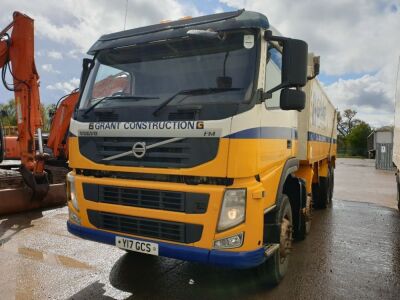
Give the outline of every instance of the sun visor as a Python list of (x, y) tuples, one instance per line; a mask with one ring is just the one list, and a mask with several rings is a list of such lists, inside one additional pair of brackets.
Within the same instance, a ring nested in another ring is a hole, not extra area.
[(222, 13), (182, 20), (148, 26), (105, 35), (99, 38), (89, 50), (87, 54), (93, 55), (98, 51), (106, 49), (129, 46), (156, 41), (172, 39), (185, 36), (189, 28), (204, 29), (212, 29), (216, 31), (245, 28), (261, 28), (265, 29), (269, 28), (269, 23), (266, 17), (259, 13), (241, 10), (238, 11)]

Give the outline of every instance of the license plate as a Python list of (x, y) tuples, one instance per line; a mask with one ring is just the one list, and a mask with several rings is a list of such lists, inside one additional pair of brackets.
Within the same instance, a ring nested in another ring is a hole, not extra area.
[(147, 254), (154, 255), (158, 256), (159, 251), (158, 246), (159, 245), (155, 243), (136, 240), (123, 237), (118, 237), (117, 235), (115, 242), (117, 247), (123, 249)]

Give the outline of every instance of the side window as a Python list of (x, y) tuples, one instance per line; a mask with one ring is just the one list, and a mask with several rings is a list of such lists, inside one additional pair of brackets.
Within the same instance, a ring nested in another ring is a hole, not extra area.
[[(265, 76), (265, 85), (264, 90), (267, 91), (281, 83), (282, 59), (282, 54), (274, 47), (270, 45), (267, 51), (267, 60)], [(267, 108), (280, 108), (280, 90), (273, 92), (271, 99), (266, 99), (266, 104)]]
[(100, 65), (95, 82), (93, 87), (92, 98), (98, 98), (107, 96), (111, 96), (117, 93), (131, 95), (132, 91), (131, 84), (132, 80), (130, 74), (120, 69), (109, 66), (104, 65)]

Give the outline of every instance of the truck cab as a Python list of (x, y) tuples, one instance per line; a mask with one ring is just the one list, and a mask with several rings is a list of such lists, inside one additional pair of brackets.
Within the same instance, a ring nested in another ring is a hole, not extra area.
[(282, 37), (270, 26), (267, 18), (259, 13), (242, 10), (159, 24), (102, 36), (88, 52), (94, 59), (85, 60), (81, 80), (81, 94), (78, 106), (70, 126), (69, 148), (71, 172), (68, 176), (69, 214), (68, 228), (70, 232), (84, 238), (114, 245), (127, 250), (236, 268), (263, 267), (277, 283), (285, 273), (293, 237), (304, 236), (308, 201), (312, 190), (313, 167), (306, 163), (306, 170), (301, 172), (301, 160), (298, 156), (298, 115), (305, 105), (306, 93), (301, 89), (307, 84), (307, 44), (303, 41)]

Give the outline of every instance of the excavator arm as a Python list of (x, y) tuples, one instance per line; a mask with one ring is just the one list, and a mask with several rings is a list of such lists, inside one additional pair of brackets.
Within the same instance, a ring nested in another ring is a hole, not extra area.
[[(2, 82), (8, 90), (13, 91), (15, 95), (17, 123), (18, 127), (18, 137), (20, 149), (21, 167), (21, 173), (25, 182), (34, 192), (33, 199), (42, 199), (48, 192), (49, 186), (47, 175), (44, 169), (45, 159), (41, 133), (42, 123), (40, 107), (39, 84), (39, 76), (35, 65), (34, 56), (34, 20), (19, 12), (14, 12), (12, 22), (0, 32), (0, 63)], [(6, 74), (8, 68), (13, 80), (12, 84), (6, 83)], [(37, 134), (39, 148), (37, 152), (35, 144), (35, 134)]]
[(70, 120), (75, 109), (75, 107), (79, 99), (79, 90), (75, 90), (67, 95), (61, 98), (58, 102), (56, 106), (56, 110), (52, 119), (49, 136), (48, 135), (47, 147), (51, 149), (52, 156), (59, 161), (66, 162), (68, 158), (68, 142), (67, 135), (70, 123)]

